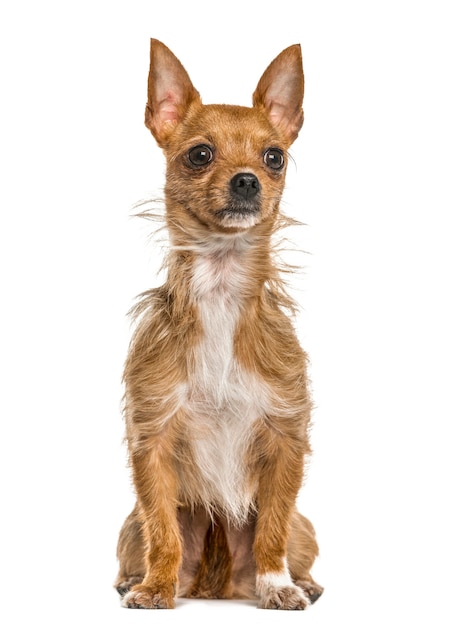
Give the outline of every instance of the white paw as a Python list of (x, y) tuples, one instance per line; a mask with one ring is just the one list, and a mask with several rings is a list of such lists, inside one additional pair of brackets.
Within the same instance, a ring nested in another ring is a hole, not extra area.
[(295, 585), (287, 571), (280, 573), (270, 573), (257, 576), (256, 590), (259, 597), (259, 608), (287, 610), (304, 610), (312, 603), (301, 588)]

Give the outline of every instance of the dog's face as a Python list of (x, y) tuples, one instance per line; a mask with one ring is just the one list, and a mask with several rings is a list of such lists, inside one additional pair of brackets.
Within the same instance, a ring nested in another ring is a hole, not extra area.
[(274, 221), (284, 186), (287, 161), (287, 150), (296, 137), (302, 125), (303, 74), (299, 46), (292, 46), (283, 51), (264, 72), (253, 95), (253, 108), (229, 105), (204, 105), (184, 68), (168, 48), (158, 41), (152, 39), (148, 97), (145, 121), (158, 143), (163, 148), (167, 161), (166, 196), (170, 223), (194, 220), (195, 227), (202, 226), (215, 232), (231, 233), (243, 231), (263, 222)]
[(165, 149), (168, 166), (166, 191), (170, 205), (180, 206), (202, 224), (214, 231), (235, 232), (247, 229), (271, 217), (276, 213), (283, 189), (287, 160), (287, 144), (266, 117), (259, 110), (242, 107), (219, 105), (197, 107), (177, 128)]

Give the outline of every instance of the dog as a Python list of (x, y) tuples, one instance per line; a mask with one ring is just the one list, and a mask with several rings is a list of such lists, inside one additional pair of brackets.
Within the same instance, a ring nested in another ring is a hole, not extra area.
[(165, 284), (142, 295), (134, 310), (137, 322), (124, 368), (126, 439), (137, 502), (120, 531), (117, 553), (120, 567), (115, 585), (124, 607), (152, 609), (174, 608), (176, 597), (257, 599), (261, 609), (303, 610), (321, 595), (322, 590), (309, 573), (319, 550), (312, 524), (296, 509), (296, 498), (303, 481), (305, 462), (310, 454), (309, 433), (311, 405), (307, 372), (307, 356), (299, 344), (288, 312), (294, 305), (283, 284), (273, 256), (272, 236), (285, 221), (279, 210), (285, 179), (289, 148), (302, 126), (304, 82), (300, 44), (283, 50), (265, 70), (253, 95), (253, 107), (230, 105), (204, 105), (181, 62), (162, 42), (152, 39), (145, 123), (166, 156), (165, 217), (170, 241)]

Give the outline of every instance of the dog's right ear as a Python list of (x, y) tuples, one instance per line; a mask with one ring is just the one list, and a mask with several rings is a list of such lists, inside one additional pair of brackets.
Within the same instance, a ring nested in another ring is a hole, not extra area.
[(201, 104), (200, 95), (194, 87), (186, 71), (180, 62), (170, 50), (159, 40), (151, 39), (150, 56), (150, 67), (148, 81), (148, 99), (145, 114), (145, 123), (155, 138), (160, 147), (165, 147), (168, 139), (178, 123), (183, 119), (187, 110), (193, 103)]

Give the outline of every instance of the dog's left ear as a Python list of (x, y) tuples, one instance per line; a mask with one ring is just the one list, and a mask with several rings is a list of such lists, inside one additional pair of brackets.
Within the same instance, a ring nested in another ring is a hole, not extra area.
[(276, 57), (264, 72), (253, 95), (253, 106), (262, 108), (269, 118), (274, 126), (280, 130), (290, 144), (296, 139), (303, 123), (303, 111), (302, 107), (304, 92), (304, 79), (302, 63), (301, 47), (298, 43), (287, 48)]

